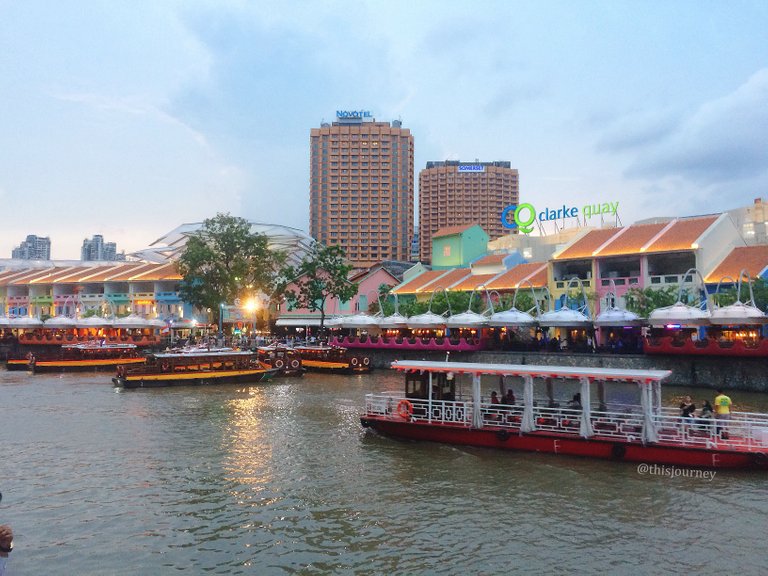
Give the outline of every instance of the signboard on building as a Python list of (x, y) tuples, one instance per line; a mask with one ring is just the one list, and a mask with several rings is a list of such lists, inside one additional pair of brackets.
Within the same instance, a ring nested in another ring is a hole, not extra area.
[(341, 120), (348, 120), (353, 119), (360, 120), (368, 118), (372, 118), (372, 113), (367, 110), (336, 110), (336, 117)]
[(481, 164), (460, 164), (458, 167), (458, 173), (468, 173), (485, 172), (485, 167)]

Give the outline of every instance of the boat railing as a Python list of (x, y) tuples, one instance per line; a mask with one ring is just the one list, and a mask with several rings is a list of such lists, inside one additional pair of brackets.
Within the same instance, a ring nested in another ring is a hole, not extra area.
[[(728, 421), (711, 418), (683, 417), (663, 410), (651, 417), (659, 442), (684, 446), (711, 448), (716, 447), (763, 452), (768, 452), (768, 414), (734, 413)], [(386, 394), (368, 394), (366, 398), (366, 414), (401, 420), (404, 416), (399, 413), (400, 403), (405, 400), (409, 401), (412, 412), (405, 416), (412, 422), (472, 426), (473, 405), (471, 401), (450, 401), (404, 398), (400, 395)], [(607, 410), (591, 410), (590, 421), (594, 436), (614, 439), (625, 442), (637, 442), (643, 439), (644, 416), (639, 406)], [(534, 406), (533, 411), (535, 430), (540, 431), (579, 435), (581, 431), (582, 410), (578, 408), (539, 406)], [(480, 411), (484, 426), (520, 431), (524, 408), (521, 404), (512, 405), (482, 402)]]

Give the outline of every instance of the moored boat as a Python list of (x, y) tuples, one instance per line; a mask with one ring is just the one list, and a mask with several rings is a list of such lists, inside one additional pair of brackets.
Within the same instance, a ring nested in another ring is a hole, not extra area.
[(352, 373), (370, 372), (372, 368), (370, 357), (366, 355), (349, 352), (346, 348), (323, 344), (316, 345), (301, 345), (293, 347), (301, 358), (303, 367), (309, 371)]
[[(732, 412), (729, 420), (681, 417), (678, 410), (660, 406), (661, 382), (672, 373), (665, 370), (626, 370), (599, 368), (415, 361), (395, 361), (391, 367), (405, 373), (405, 394), (368, 394), (361, 425), (394, 437), (500, 449), (564, 454), (643, 463), (716, 468), (768, 468), (768, 414)], [(501, 399), (494, 391), (487, 397), (489, 381), (500, 386)]]
[(35, 373), (113, 370), (119, 365), (128, 365), (143, 364), (146, 358), (138, 352), (137, 347), (132, 344), (103, 344), (99, 342), (90, 342), (81, 344), (63, 345), (56, 352), (43, 354), (29, 353), (23, 358), (8, 359), (7, 366), (11, 370), (27, 369)]
[(277, 374), (278, 370), (264, 365), (258, 360), (258, 356), (252, 352), (229, 349), (208, 349), (157, 353), (148, 355), (145, 365), (139, 366), (118, 366), (116, 375), (112, 380), (116, 387), (131, 388), (162, 387), (184, 385), (242, 383), (256, 383), (270, 379)]
[(267, 346), (262, 346), (257, 348), (258, 358), (262, 363), (278, 370), (281, 376), (302, 376), (305, 371), (300, 354), (292, 348), (278, 344), (274, 344)]

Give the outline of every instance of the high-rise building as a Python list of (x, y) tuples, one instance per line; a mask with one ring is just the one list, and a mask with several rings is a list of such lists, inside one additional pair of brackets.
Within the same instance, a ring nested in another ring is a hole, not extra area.
[(349, 260), (360, 266), (368, 266), (383, 260), (396, 260), (405, 261), (409, 259), (414, 217), (414, 141), (409, 129), (402, 128), (400, 120), (390, 122), (377, 122), (368, 111), (337, 111), (337, 121), (311, 129), (310, 144), (310, 235), (325, 245), (337, 245), (344, 249)]
[(431, 257), (432, 235), (440, 229), (457, 225), (479, 224), (492, 240), (511, 232), (502, 225), (501, 218), (503, 208), (519, 202), (519, 192), (518, 169), (512, 169), (507, 161), (486, 162), (432, 161), (419, 174), (419, 227), (420, 257), (421, 261), (429, 261)]
[(25, 241), (22, 241), (20, 245), (12, 250), (12, 258), (16, 259), (31, 260), (50, 260), (50, 253), (51, 243), (49, 237), (39, 237), (35, 235), (28, 235)]
[(95, 235), (90, 239), (84, 239), (81, 251), (81, 261), (104, 261), (125, 260), (125, 253), (117, 254), (116, 243), (112, 242), (105, 243), (102, 235)]

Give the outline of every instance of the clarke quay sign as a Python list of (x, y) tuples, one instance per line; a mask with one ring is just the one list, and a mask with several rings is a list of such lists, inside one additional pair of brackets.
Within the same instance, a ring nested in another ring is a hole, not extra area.
[(372, 118), (372, 114), (371, 111), (365, 110), (336, 110), (336, 117), (343, 120)]
[(580, 212), (578, 207), (562, 205), (562, 207), (557, 209), (546, 208), (538, 213), (535, 207), (529, 203), (508, 206), (501, 212), (501, 222), (504, 227), (510, 229), (519, 228), (520, 232), (527, 234), (533, 231), (533, 224), (538, 217), (539, 222), (551, 221), (568, 218), (577, 218), (581, 215), (585, 221), (593, 216), (606, 215), (615, 215), (618, 208), (619, 202), (608, 202), (604, 203), (587, 204), (582, 207)]

